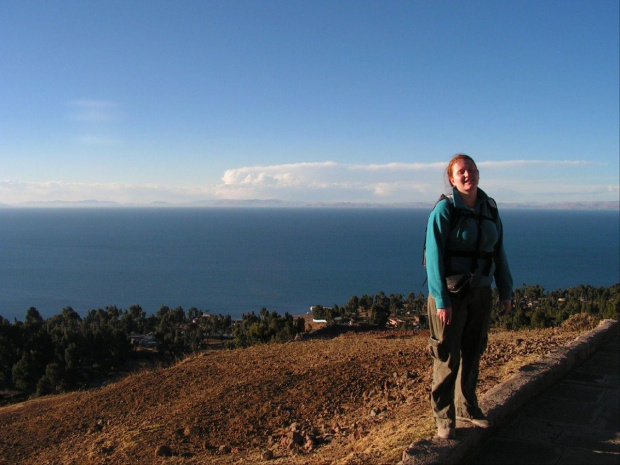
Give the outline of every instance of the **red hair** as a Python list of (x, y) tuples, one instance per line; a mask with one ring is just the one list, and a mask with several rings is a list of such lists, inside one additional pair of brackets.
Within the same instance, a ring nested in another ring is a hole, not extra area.
[(460, 160), (464, 160), (469, 161), (477, 168), (475, 161), (469, 156), (463, 153), (458, 153), (450, 160), (447, 166), (445, 174), (449, 185), (451, 188), (452, 184), (451, 180), (452, 174), (452, 169), (455, 163)]

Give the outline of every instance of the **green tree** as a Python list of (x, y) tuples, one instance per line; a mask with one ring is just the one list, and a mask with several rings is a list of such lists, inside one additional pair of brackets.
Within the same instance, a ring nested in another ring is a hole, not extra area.
[(359, 302), (359, 306), (365, 311), (371, 310), (370, 309), (374, 300), (374, 296), (365, 294), (364, 294), (360, 297)]
[(31, 393), (35, 392), (38, 379), (39, 379), (43, 371), (37, 362), (30, 356), (28, 352), (25, 352), (22, 357), (12, 368), (12, 378), (15, 388), (26, 393)]
[(370, 319), (370, 323), (378, 326), (382, 328), (386, 326), (388, 319), (390, 315), (390, 302), (383, 292), (380, 292), (375, 298), (374, 302), (371, 307)]
[(130, 334), (134, 333), (139, 334), (143, 334), (147, 333), (146, 313), (141, 306), (137, 305), (132, 305), (121, 317), (121, 322), (123, 329), (126, 334)]
[(23, 326), (19, 325), (13, 325), (6, 319), (0, 316), (0, 388), (5, 389), (13, 388), (12, 373), (13, 366), (21, 359), (24, 350), (24, 333)]
[(352, 296), (347, 303), (345, 307), (345, 315), (350, 317), (354, 317), (355, 318), (359, 316), (359, 312), (360, 302), (359, 298), (356, 296)]
[(282, 317), (276, 312), (270, 312), (264, 308), (257, 315), (253, 312), (243, 315), (240, 323), (235, 325), (234, 332), (235, 339), (233, 344), (237, 347), (247, 347), (255, 344), (284, 342), (290, 340), (297, 334), (297, 330), (304, 330), (303, 318), (301, 324), (295, 324), (294, 319), (288, 312)]
[(156, 337), (160, 350), (174, 356), (180, 356), (189, 350), (189, 345), (184, 337), (184, 333), (187, 329), (187, 322), (185, 313), (182, 307), (177, 307), (171, 310), (168, 306), (162, 306), (155, 316), (157, 316)]
[(407, 300), (405, 305), (406, 305), (407, 310), (413, 314), (420, 315), (426, 315), (427, 311), (427, 299), (421, 292), (417, 296), (413, 293), (409, 293)]
[(389, 307), (390, 313), (395, 315), (400, 313), (404, 308), (404, 304), (403, 297), (401, 294), (390, 294), (389, 301)]
[(64, 380), (61, 366), (57, 363), (51, 363), (46, 366), (45, 373), (37, 382), (36, 395), (39, 396), (58, 393), (62, 391), (64, 387)]
[(38, 328), (43, 327), (44, 321), (37, 309), (33, 307), (30, 307), (27, 312), (24, 324), (26, 328)]

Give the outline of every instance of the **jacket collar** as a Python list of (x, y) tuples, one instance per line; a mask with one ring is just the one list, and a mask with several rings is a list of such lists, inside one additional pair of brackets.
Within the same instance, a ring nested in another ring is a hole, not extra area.
[[(465, 203), (458, 190), (456, 187), (452, 187), (452, 198), (453, 204), (455, 208), (466, 209), (470, 209)], [(487, 201), (489, 197), (482, 189), (478, 188), (476, 203), (476, 210), (478, 210), (479, 205)]]

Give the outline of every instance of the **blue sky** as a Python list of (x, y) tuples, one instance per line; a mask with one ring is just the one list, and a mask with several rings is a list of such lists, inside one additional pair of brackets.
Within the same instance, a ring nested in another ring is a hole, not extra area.
[(480, 186), (501, 202), (619, 201), (619, 5), (616, 0), (508, 1), (122, 1), (0, 1), (0, 203), (15, 204), (26, 201), (95, 199), (122, 202), (183, 202), (217, 199), (278, 199), (294, 201), (399, 202), (433, 201), (444, 188), (443, 168), (453, 153), (466, 152), (477, 160), (481, 174)]

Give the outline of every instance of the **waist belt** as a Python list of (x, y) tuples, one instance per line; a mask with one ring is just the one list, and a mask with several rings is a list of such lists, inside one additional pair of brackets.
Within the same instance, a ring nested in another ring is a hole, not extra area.
[[(477, 265), (477, 260), (482, 259), (486, 260), (485, 269), (484, 267), (483, 273), (486, 277), (489, 275), (493, 261), (495, 257), (495, 252), (488, 252), (472, 250), (473, 251), (451, 250), (446, 250), (446, 258), (447, 260), (453, 257), (461, 257), (468, 258), (472, 259), (472, 272), (474, 271)], [(447, 269), (452, 268), (448, 266)]]

